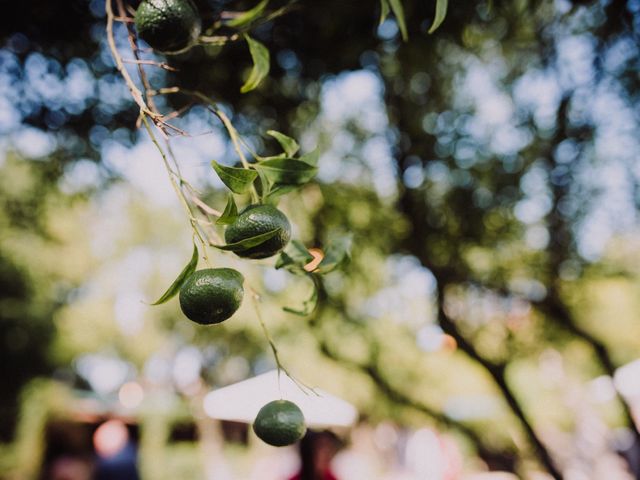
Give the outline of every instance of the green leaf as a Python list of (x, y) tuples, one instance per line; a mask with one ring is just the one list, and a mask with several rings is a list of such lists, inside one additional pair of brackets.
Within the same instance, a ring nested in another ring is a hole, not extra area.
[(389, 5), (388, 0), (380, 0), (380, 4), (381, 10), (379, 24), (381, 24), (385, 21), (389, 14)]
[(403, 5), (401, 0), (388, 0), (391, 8), (396, 18), (403, 40), (406, 41), (408, 40), (408, 32), (405, 18)]
[(302, 273), (307, 274), (303, 267), (314, 259), (302, 242), (296, 240), (292, 240), (284, 252), (281, 253), (275, 265), (276, 270), (283, 268), (293, 273)]
[(300, 148), (298, 144), (294, 139), (283, 134), (277, 131), (270, 130), (265, 133), (275, 138), (279, 142), (283, 149), (285, 153), (288, 157), (293, 157)]
[(445, 18), (447, 13), (448, 5), (448, 0), (436, 0), (436, 7), (435, 16), (432, 24), (428, 32), (430, 34), (434, 32), (441, 25)]
[(325, 255), (323, 259), (318, 266), (314, 273), (325, 274), (335, 270), (345, 265), (350, 260), (351, 240), (352, 240), (350, 236), (344, 236), (346, 237), (339, 238), (330, 243), (324, 251)]
[(258, 170), (257, 171), (260, 179), (259, 184), (257, 189), (260, 196), (263, 201), (267, 199), (271, 191), (272, 186), (267, 178), (262, 171)]
[(273, 185), (303, 185), (312, 179), (317, 172), (317, 168), (314, 166), (299, 160), (287, 158), (283, 159), (276, 158), (255, 164), (255, 168)]
[(302, 242), (298, 240), (292, 240), (290, 243), (290, 249), (294, 258), (301, 262), (304, 266), (315, 258), (308, 250)]
[(313, 166), (317, 166), (319, 159), (320, 153), (318, 148), (317, 148), (312, 151), (305, 154), (299, 157), (299, 160), (304, 162)]
[(242, 194), (247, 192), (258, 175), (256, 171), (243, 168), (230, 167), (221, 165), (214, 160), (211, 162), (212, 166), (224, 184), (233, 192), (238, 194)]
[(238, 214), (238, 210), (236, 204), (234, 200), (233, 195), (229, 195), (226, 207), (222, 215), (216, 222), (217, 225), (227, 225), (235, 222), (237, 218)]
[(227, 26), (234, 28), (242, 27), (251, 23), (259, 17), (264, 11), (270, 0), (263, 0), (253, 8), (249, 10), (242, 13), (236, 17), (226, 22)]
[(290, 255), (285, 252), (281, 252), (276, 262), (275, 267), (277, 269), (286, 268), (297, 264), (295, 261)]
[(150, 305), (159, 305), (165, 303), (177, 294), (185, 281), (189, 276), (195, 272), (198, 261), (198, 248), (194, 245), (193, 253), (191, 259), (165, 293), (155, 302)]
[(263, 234), (257, 235), (234, 243), (223, 245), (212, 245), (216, 248), (226, 251), (231, 251), (236, 252), (246, 250), (262, 244), (267, 241), (279, 234), (281, 230), (279, 227), (275, 229), (270, 231)]
[(253, 62), (253, 67), (247, 80), (241, 88), (241, 93), (245, 93), (255, 89), (268, 74), (270, 69), (270, 54), (268, 49), (261, 43), (245, 34), (244, 37), (248, 44)]
[(258, 157), (260, 162), (270, 160), (277, 159), (281, 159), (288, 158), (286, 154), (287, 153), (282, 153), (277, 155), (266, 157)]
[(299, 188), (302, 185), (278, 185), (273, 188), (269, 190), (268, 194), (264, 197), (264, 201), (274, 206), (277, 206), (280, 197), (293, 191)]

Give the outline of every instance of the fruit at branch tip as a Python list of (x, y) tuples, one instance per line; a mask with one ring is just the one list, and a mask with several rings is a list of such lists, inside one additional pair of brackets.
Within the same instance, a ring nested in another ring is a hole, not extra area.
[(228, 319), (237, 311), (242, 302), (244, 292), (243, 287), (244, 278), (240, 272), (229, 268), (210, 268), (196, 271), (186, 279), (180, 290), (179, 297), (181, 309), (187, 318), (202, 325), (216, 324)]
[(201, 32), (202, 26), (201, 20), (198, 10), (191, 0), (143, 0), (138, 7), (135, 16), (135, 24), (139, 37), (146, 41), (153, 49), (163, 53), (173, 54), (184, 52), (196, 43)]

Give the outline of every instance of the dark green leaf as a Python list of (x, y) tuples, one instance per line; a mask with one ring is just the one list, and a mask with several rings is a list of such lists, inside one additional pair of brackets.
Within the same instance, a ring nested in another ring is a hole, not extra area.
[(250, 188), (252, 184), (259, 174), (256, 171), (243, 168), (230, 167), (221, 165), (214, 160), (211, 164), (214, 169), (224, 184), (233, 192), (239, 194), (246, 193)]
[(403, 40), (408, 41), (408, 34), (404, 12), (404, 9), (401, 0), (388, 0), (391, 8), (394, 14), (400, 30)]
[(389, 5), (388, 0), (380, 0), (380, 4), (381, 10), (379, 24), (382, 24), (388, 16), (389, 12)]
[(309, 164), (313, 166), (317, 166), (318, 165), (319, 157), (320, 153), (318, 148), (317, 148), (312, 151), (305, 154), (299, 157), (299, 160)]
[(257, 170), (260, 179), (258, 191), (263, 201), (267, 199), (270, 193), (271, 189), (271, 185), (269, 181), (263, 172), (259, 170)]
[(293, 157), (300, 147), (296, 141), (292, 138), (277, 131), (270, 130), (265, 133), (275, 138), (281, 145), (285, 153), (289, 157)]
[(194, 245), (193, 253), (191, 259), (165, 293), (155, 302), (151, 305), (159, 305), (165, 303), (178, 293), (186, 279), (194, 272), (195, 272), (198, 261), (198, 248)]
[(233, 195), (229, 195), (227, 204), (224, 211), (222, 215), (216, 222), (216, 224), (221, 225), (227, 225), (235, 222), (237, 218), (238, 214), (238, 210), (234, 200)]
[(436, 0), (436, 9), (434, 19), (432, 24), (428, 32), (430, 34), (434, 32), (442, 23), (446, 17), (448, 6), (448, 0)]
[(270, 67), (270, 54), (268, 49), (261, 43), (253, 39), (246, 34), (244, 37), (248, 44), (253, 62), (253, 67), (247, 80), (241, 88), (241, 93), (246, 93), (256, 88), (264, 78), (268, 75)]
[(275, 267), (277, 269), (285, 268), (291, 266), (295, 265), (296, 263), (292, 257), (285, 252), (281, 252), (276, 262)]
[(339, 238), (330, 243), (326, 248), (324, 252), (325, 256), (318, 266), (314, 273), (325, 274), (335, 270), (346, 264), (350, 259), (351, 241), (351, 237), (345, 236), (346, 237)]
[(212, 245), (216, 248), (221, 250), (237, 252), (249, 249), (259, 245), (269, 240), (279, 234), (282, 229), (278, 228), (268, 232), (233, 243), (224, 245)]
[(249, 10), (242, 13), (236, 17), (226, 22), (227, 26), (235, 28), (241, 27), (249, 24), (256, 20), (264, 11), (270, 0), (263, 0), (253, 8)]
[(316, 167), (302, 161), (294, 159), (284, 158), (286, 159), (274, 159), (265, 161), (255, 164), (255, 168), (273, 185), (301, 185), (311, 180), (315, 175), (317, 171)]

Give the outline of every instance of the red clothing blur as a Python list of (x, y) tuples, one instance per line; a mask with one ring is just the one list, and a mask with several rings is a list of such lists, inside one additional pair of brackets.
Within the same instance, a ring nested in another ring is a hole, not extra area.
[[(326, 471), (322, 480), (338, 480), (330, 471), (327, 471), (327, 473)], [(288, 480), (300, 480), (300, 474), (298, 474), (293, 477), (292, 477)]]

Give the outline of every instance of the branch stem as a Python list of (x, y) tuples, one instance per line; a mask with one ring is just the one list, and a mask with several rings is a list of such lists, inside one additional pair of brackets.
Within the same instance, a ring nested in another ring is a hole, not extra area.
[(200, 230), (198, 227), (198, 221), (194, 216), (188, 201), (184, 193), (174, 178), (175, 173), (171, 168), (167, 156), (158, 141), (154, 134), (150, 123), (145, 115), (142, 115), (142, 121), (150, 137), (152, 142), (160, 153), (164, 165), (169, 177), (171, 184), (186, 212), (194, 235), (202, 245), (201, 252), (208, 265), (210, 263), (207, 252), (208, 241), (204, 239)]
[(139, 107), (142, 113), (150, 116), (155, 121), (157, 114), (151, 111), (145, 102), (143, 95), (139, 88), (134, 83), (129, 73), (126, 69), (120, 56), (115, 41), (113, 31), (113, 25), (115, 17), (113, 11), (112, 4), (112, 0), (106, 0), (105, 6), (107, 17), (107, 24), (106, 28), (107, 34), (107, 41), (118, 70), (122, 76), (134, 100)]
[(281, 372), (288, 376), (302, 392), (308, 395), (309, 393), (318, 394), (313, 388), (303, 383), (293, 376), (289, 372), (282, 364), (279, 355), (278, 350), (263, 318), (259, 307), (260, 295), (249, 285), (250, 294), (256, 315), (264, 335), (272, 351), (278, 372), (278, 383), (280, 388), (280, 380)]

